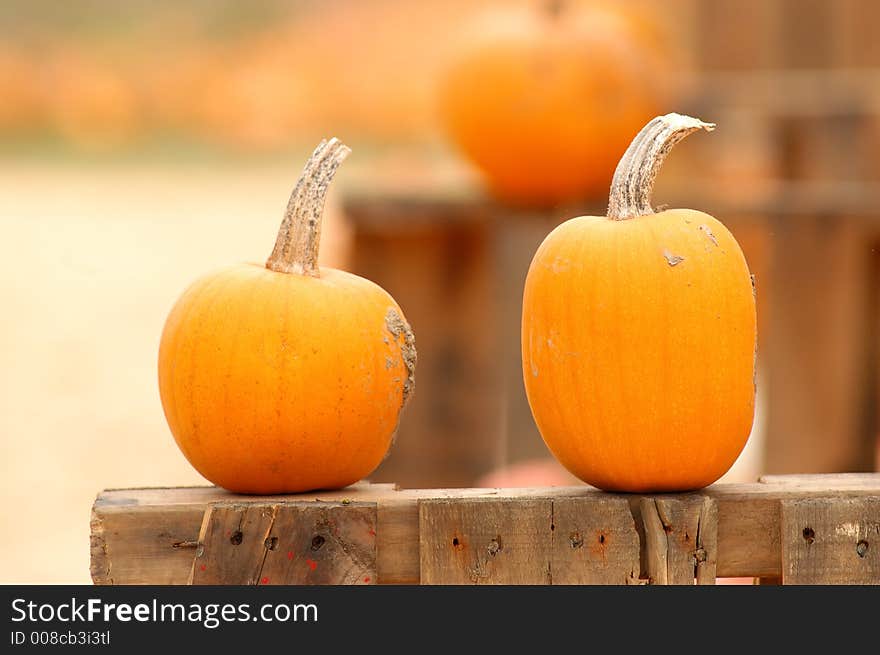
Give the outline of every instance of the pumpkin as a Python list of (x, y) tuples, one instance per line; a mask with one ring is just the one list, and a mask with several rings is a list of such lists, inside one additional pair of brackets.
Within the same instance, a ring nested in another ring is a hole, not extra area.
[(596, 6), (578, 6), (563, 2), (546, 2), (541, 7), (507, 7), (482, 14), (461, 34), (455, 55), (451, 56), (438, 90), (439, 116), (453, 144), (483, 173), (490, 192), (503, 201), (516, 205), (541, 206), (590, 197), (607, 191), (614, 164), (627, 145), (632, 134), (657, 112), (663, 95), (654, 70), (663, 56), (644, 28), (625, 14)]
[(686, 116), (669, 114), (650, 121), (630, 145), (614, 173), (607, 217), (576, 217), (561, 224), (548, 235), (533, 257), (524, 288), (522, 323), (522, 356), (524, 383), (533, 416), (548, 448), (569, 471), (591, 485), (607, 490), (629, 492), (666, 492), (701, 488), (717, 480), (729, 469), (747, 442), (753, 420), (755, 391), (756, 313), (753, 281), (743, 254), (732, 234), (713, 216), (687, 208), (653, 212), (650, 202), (653, 181), (669, 149), (687, 134), (714, 126)]
[(280, 493), (345, 487), (371, 473), (386, 455), (396, 431), (401, 411), (413, 391), (416, 354), (413, 334), (398, 304), (377, 284), (341, 270), (317, 266), (323, 200), (336, 169), (350, 151), (334, 138), (316, 148), (293, 192), (272, 253), (265, 265), (245, 263), (207, 275), (188, 288), (171, 310), (161, 337), (158, 366), (160, 396), (168, 425), (183, 454), (202, 475), (219, 486), (240, 493)]

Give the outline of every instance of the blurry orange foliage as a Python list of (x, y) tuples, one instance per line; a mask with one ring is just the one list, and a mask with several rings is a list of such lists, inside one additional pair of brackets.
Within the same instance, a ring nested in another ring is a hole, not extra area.
[[(252, 25), (232, 16), (235, 29), (220, 35), (211, 33), (202, 14), (212, 5), (166, 6), (150, 20), (128, 21), (137, 24), (85, 36), (51, 29), (37, 38), (9, 39), (0, 49), (0, 139), (42, 129), (82, 148), (104, 148), (128, 144), (140, 138), (168, 134), (246, 149), (271, 150), (309, 143), (325, 133), (346, 133), (370, 141), (432, 141), (439, 135), (435, 115), (435, 85), (457, 34), (470, 15), (498, 2), (458, 0), (411, 2), (400, 0), (327, 0), (282, 4), (280, 13)], [(537, 4), (526, 0), (499, 4)]]

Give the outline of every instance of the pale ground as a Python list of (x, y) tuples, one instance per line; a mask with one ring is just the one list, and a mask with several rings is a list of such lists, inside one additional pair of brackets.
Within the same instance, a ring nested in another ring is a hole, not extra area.
[[(158, 395), (155, 363), (163, 321), (175, 299), (194, 278), (213, 269), (242, 261), (263, 261), (269, 253), (291, 188), (299, 172), (296, 166), (263, 165), (206, 170), (192, 165), (173, 168), (0, 164), (0, 371), (0, 435), (2, 530), (7, 537), (0, 541), (0, 583), (89, 583), (89, 508), (101, 488), (205, 484), (180, 454), (166, 426)], [(326, 264), (334, 264), (345, 244), (337, 212), (332, 211), (325, 230)]]
[[(0, 163), (0, 371), (0, 431), (2, 522), (4, 539), (0, 540), (0, 583), (89, 583), (89, 510), (96, 493), (103, 488), (205, 484), (180, 454), (165, 424), (157, 390), (156, 360), (159, 337), (167, 311), (188, 283), (212, 269), (245, 260), (262, 262), (269, 253), (291, 187), (299, 171), (296, 166), (265, 165), (218, 168), (24, 164)], [(327, 265), (340, 265), (348, 248), (348, 233), (331, 196), (321, 260)], [(760, 438), (755, 438), (731, 478), (755, 479)]]

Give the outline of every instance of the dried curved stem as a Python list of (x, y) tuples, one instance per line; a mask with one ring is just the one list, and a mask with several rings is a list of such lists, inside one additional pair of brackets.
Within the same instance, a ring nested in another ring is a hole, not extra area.
[(638, 133), (622, 157), (615, 171), (611, 187), (607, 217), (614, 220), (623, 220), (654, 213), (650, 203), (656, 177), (666, 157), (674, 145), (690, 134), (701, 129), (712, 131), (716, 124), (703, 122), (698, 119), (675, 113), (671, 113), (653, 119)]
[(334, 137), (329, 140), (322, 140), (309, 159), (292, 193), (282, 221), (274, 248), (266, 263), (267, 269), (285, 273), (295, 273), (319, 277), (318, 259), (323, 209), (327, 190), (339, 166), (350, 153), (350, 149)]

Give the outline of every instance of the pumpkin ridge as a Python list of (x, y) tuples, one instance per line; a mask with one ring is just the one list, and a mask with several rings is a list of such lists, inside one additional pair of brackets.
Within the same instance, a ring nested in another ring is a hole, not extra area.
[[(217, 299), (238, 293), (238, 289), (243, 283), (234, 276), (227, 276), (225, 271), (213, 281), (222, 281), (226, 285), (218, 295), (208, 303), (199, 307), (200, 325), (205, 326), (210, 321), (206, 320), (220, 307)], [(213, 331), (207, 335), (202, 332), (203, 328), (192, 333), (190, 340), (193, 344), (191, 348), (191, 355), (193, 360), (199, 359), (201, 343), (214, 335)], [(198, 405), (194, 398), (195, 392), (198, 387), (195, 383), (196, 378), (203, 374), (201, 369), (191, 364), (190, 369), (191, 375), (188, 385), (193, 395), (189, 402), (190, 406)], [(225, 411), (229, 404), (228, 384), (223, 386), (226, 392), (223, 398), (222, 406), (220, 411), (223, 415), (223, 433), (229, 435), (227, 411)], [(203, 455), (203, 440), (200, 431), (194, 427), (192, 431), (192, 446), (199, 450), (196, 459), (201, 459)], [(231, 373), (228, 364), (233, 360), (232, 353), (228, 353), (224, 361), (227, 366), (221, 367), (218, 377), (229, 378)], [(196, 412), (192, 412), (191, 417), (194, 426), (200, 424)], [(243, 321), (237, 321), (236, 330), (240, 332)], [(228, 271), (236, 270), (240, 267), (232, 267)], [(201, 475), (201, 470), (193, 464)], [(237, 339), (232, 343), (238, 343)], [(229, 289), (233, 289), (231, 294)]]

